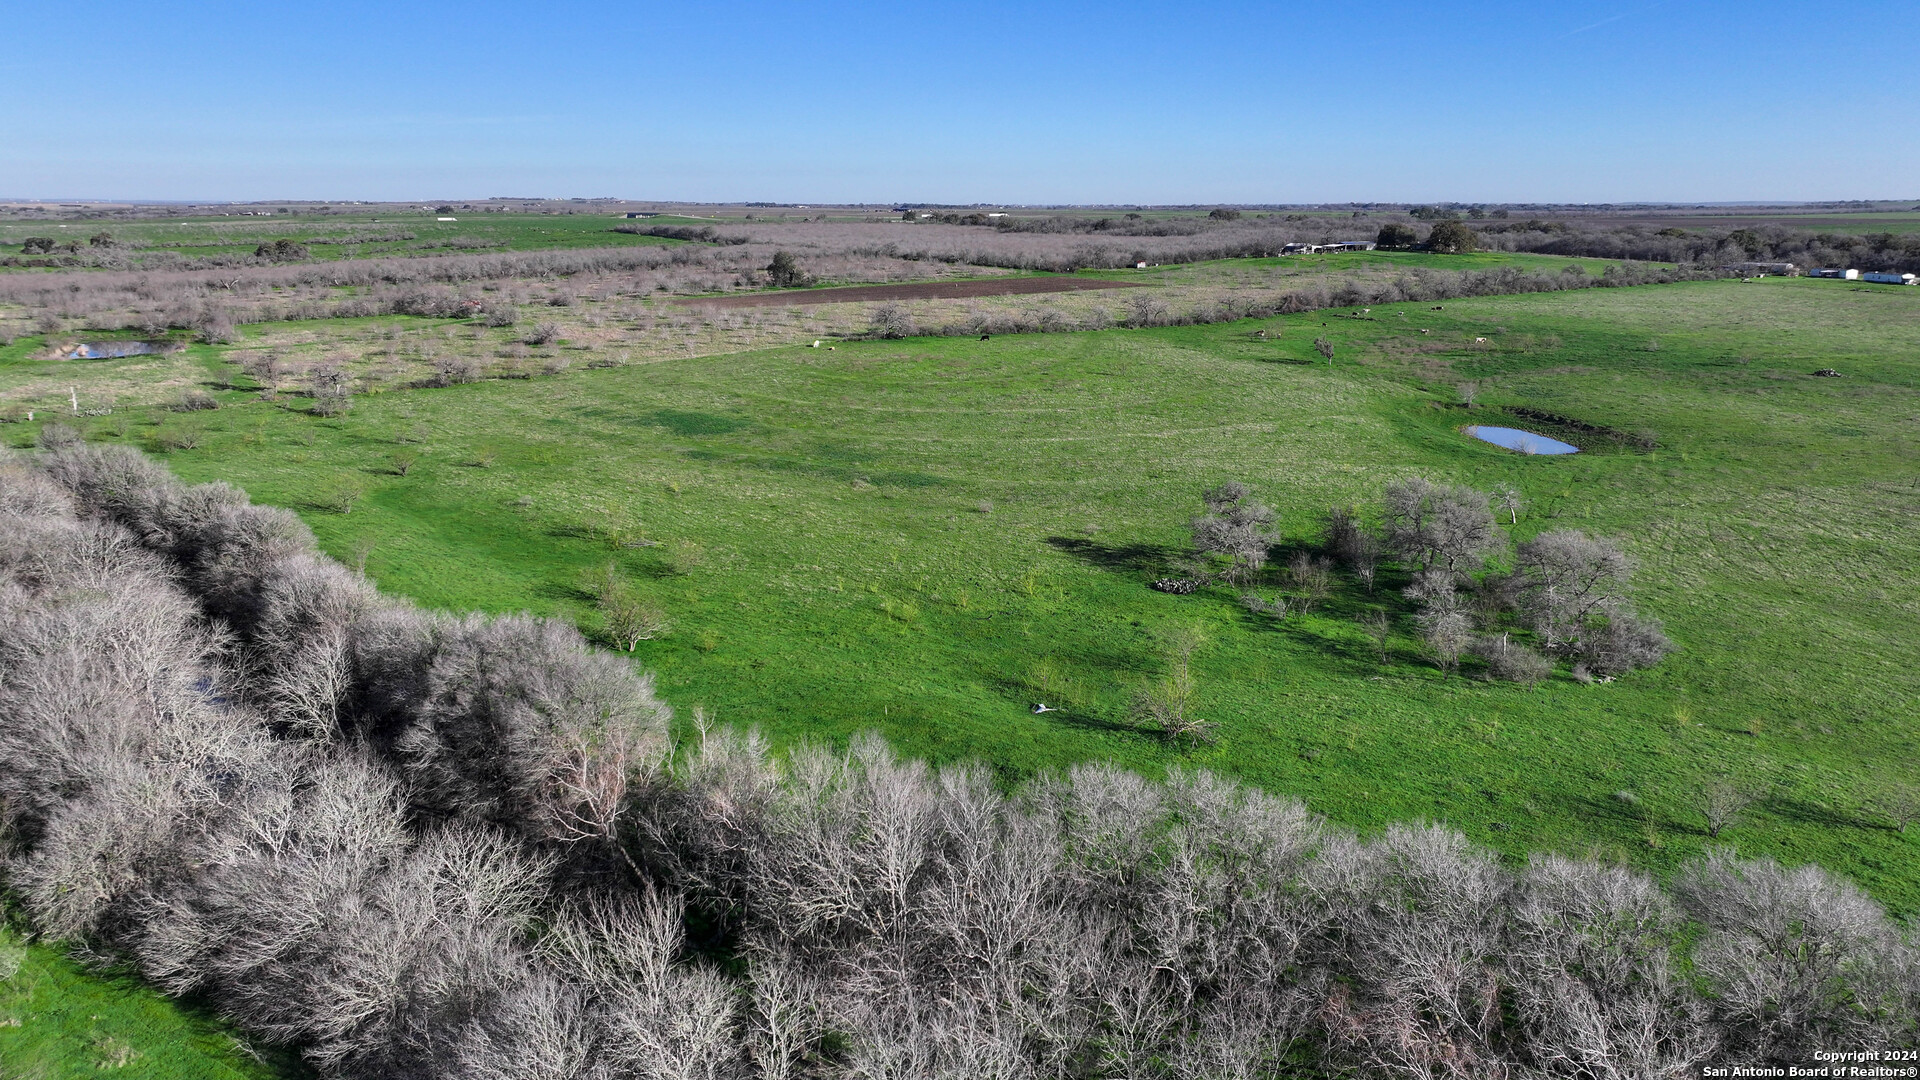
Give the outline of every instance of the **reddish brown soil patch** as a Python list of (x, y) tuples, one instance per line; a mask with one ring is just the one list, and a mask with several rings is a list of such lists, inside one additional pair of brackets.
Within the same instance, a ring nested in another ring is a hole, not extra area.
[(925, 299), (961, 299), (1009, 295), (1041, 294), (1138, 287), (1138, 283), (1060, 276), (929, 282), (783, 291), (676, 299), (675, 304), (732, 307), (811, 305), (850, 302)]

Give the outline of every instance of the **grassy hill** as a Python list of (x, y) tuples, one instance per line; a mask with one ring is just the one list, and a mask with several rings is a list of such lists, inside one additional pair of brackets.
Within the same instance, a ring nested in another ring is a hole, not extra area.
[[(189, 479), (226, 479), (305, 515), (330, 550), (394, 590), (435, 606), (558, 613), (595, 628), (588, 587), (610, 562), (664, 606), (676, 629), (635, 654), (686, 718), (696, 705), (789, 742), (879, 728), (908, 752), (942, 760), (981, 757), (1010, 777), (1097, 756), (1153, 772), (1178, 763), (1234, 772), (1362, 829), (1411, 818), (1443, 819), (1508, 852), (1577, 849), (1664, 869), (1708, 845), (1692, 796), (1715, 776), (1732, 775), (1767, 792), (1747, 822), (1722, 837), (1745, 853), (1821, 863), (1856, 878), (1899, 911), (1920, 908), (1920, 830), (1901, 836), (1868, 803), (1905, 774), (1920, 730), (1910, 649), (1920, 489), (1913, 482), (1920, 291), (1771, 280), (1696, 284), (1400, 305), (1205, 327), (792, 348), (361, 398), (347, 417), (323, 421), (286, 402), (238, 404), (197, 418), (154, 412), (94, 434), (155, 448), (157, 431), (199, 428), (170, 464)], [(1590, 687), (1561, 675), (1535, 691), (1444, 676), (1420, 655), (1392, 580), (1371, 595), (1351, 582), (1315, 613), (1278, 622), (1248, 613), (1224, 590), (1177, 598), (1145, 587), (1177, 551), (1202, 486), (1239, 477), (1279, 508), (1289, 542), (1312, 540), (1327, 506), (1371, 500), (1385, 481), (1414, 474), (1487, 486), (1512, 482), (1527, 496), (1515, 538), (1561, 526), (1621, 537), (1641, 563), (1638, 607), (1664, 620), (1681, 651), (1653, 671)], [(1158, 672), (1161, 638), (1196, 623), (1208, 638), (1196, 658), (1201, 714), (1219, 725), (1215, 746), (1176, 747), (1127, 719), (1130, 689)], [(1523, 457), (1466, 439), (1457, 428), (1504, 417), (1516, 405), (1626, 432), (1653, 432), (1652, 451), (1603, 441), (1570, 458)], [(1356, 617), (1376, 608), (1398, 620), (1383, 663)], [(1483, 383), (1476, 409), (1454, 405), (1463, 380)], [(1311, 345), (1320, 336), (1336, 346), (1331, 365)], [(1062, 709), (1029, 713), (1043, 693)]]

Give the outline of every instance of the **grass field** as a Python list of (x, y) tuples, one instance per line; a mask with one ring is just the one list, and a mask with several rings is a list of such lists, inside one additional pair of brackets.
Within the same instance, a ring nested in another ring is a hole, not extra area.
[(128, 976), (87, 970), (54, 948), (25, 942), (12, 929), (0, 927), (0, 1020), (0, 1075), (10, 1080), (62, 1080), (109, 1075), (148, 1080), (262, 1080), (308, 1076), (299, 1063), (283, 1053), (256, 1056), (222, 1024), (198, 1010), (169, 999)]
[[(610, 561), (660, 599), (676, 629), (636, 654), (685, 718), (696, 705), (789, 742), (879, 728), (911, 754), (988, 760), (1008, 778), (1097, 756), (1149, 771), (1194, 764), (1238, 774), (1362, 829), (1413, 818), (1442, 819), (1507, 852), (1590, 851), (1665, 870), (1708, 844), (1690, 797), (1711, 778), (1729, 773), (1768, 792), (1749, 820), (1722, 837), (1745, 853), (1818, 862), (1854, 877), (1899, 911), (1920, 911), (1920, 831), (1901, 836), (1867, 804), (1910, 772), (1920, 728), (1912, 654), (1920, 495), (1913, 468), (1920, 425), (1920, 291), (1770, 279), (1488, 298), (1190, 328), (789, 348), (362, 398), (345, 419), (319, 420), (297, 403), (239, 403), (199, 418), (198, 448), (172, 453), (171, 466), (188, 479), (225, 479), (305, 515), (329, 550), (392, 590), (437, 607), (557, 613), (595, 629), (587, 585)], [(1529, 501), (1515, 536), (1568, 525), (1622, 538), (1641, 562), (1639, 607), (1661, 618), (1682, 650), (1659, 667), (1609, 685), (1581, 686), (1562, 675), (1535, 691), (1444, 676), (1419, 655), (1391, 582), (1371, 596), (1350, 583), (1319, 612), (1278, 623), (1247, 613), (1225, 591), (1175, 598), (1145, 587), (1178, 546), (1202, 486), (1244, 478), (1280, 509), (1290, 542), (1311, 538), (1327, 505), (1367, 500), (1388, 480), (1409, 475), (1520, 487)], [(1200, 713), (1219, 725), (1216, 746), (1177, 748), (1127, 719), (1130, 688), (1158, 672), (1160, 636), (1199, 623)], [(1517, 457), (1458, 434), (1516, 404), (1659, 438), (1654, 452), (1604, 449), (1568, 458)], [(1377, 606), (1400, 620), (1383, 664), (1354, 619)], [(154, 449), (153, 412), (92, 432)], [(1464, 379), (1485, 385), (1477, 410), (1450, 404)], [(1065, 707), (1038, 717), (1027, 709), (1043, 693)], [(1334, 363), (1319, 362), (1314, 337), (1335, 343)]]
[[(662, 218), (630, 223), (608, 213), (552, 214), (471, 213), (457, 211), (450, 216), (431, 213), (383, 213), (313, 216), (227, 217), (125, 221), (80, 221), (64, 223), (31, 220), (0, 223), (0, 253), (14, 254), (28, 236), (50, 236), (63, 244), (72, 238), (83, 243), (102, 230), (129, 247), (135, 259), (161, 251), (192, 257), (213, 255), (250, 256), (258, 245), (286, 238), (309, 244), (315, 258), (348, 258), (433, 252), (545, 250), (680, 243), (658, 237), (613, 231), (619, 224), (696, 224), (692, 219)], [(456, 217), (454, 222), (437, 221), (440, 216)], [(409, 238), (380, 239), (412, 233)]]

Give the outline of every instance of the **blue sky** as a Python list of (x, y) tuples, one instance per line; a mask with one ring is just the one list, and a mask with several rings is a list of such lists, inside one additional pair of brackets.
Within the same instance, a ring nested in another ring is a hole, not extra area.
[(1357, 201), (1578, 201), (1920, 198), (1919, 7), (1890, 2), (1264, 3), (543, 3), (137, 3), (16, 1), (6, 7), (7, 64), (0, 68), (0, 197), (410, 199), (534, 195), (700, 200), (1166, 203)]

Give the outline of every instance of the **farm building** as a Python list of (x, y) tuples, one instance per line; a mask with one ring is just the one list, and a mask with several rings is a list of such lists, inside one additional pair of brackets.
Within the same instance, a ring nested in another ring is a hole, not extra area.
[(1859, 275), (1859, 280), (1872, 283), (1904, 285), (1911, 285), (1916, 283), (1916, 275), (1911, 273), (1872, 272)]
[(1292, 243), (1284, 245), (1281, 251), (1281, 255), (1306, 254), (1340, 251), (1368, 251), (1376, 249), (1377, 245), (1376, 241), (1357, 240), (1320, 244)]
[(1821, 268), (1807, 270), (1807, 276), (1817, 278), (1828, 278), (1848, 280), (1857, 280), (1860, 276), (1860, 272), (1855, 269)]

